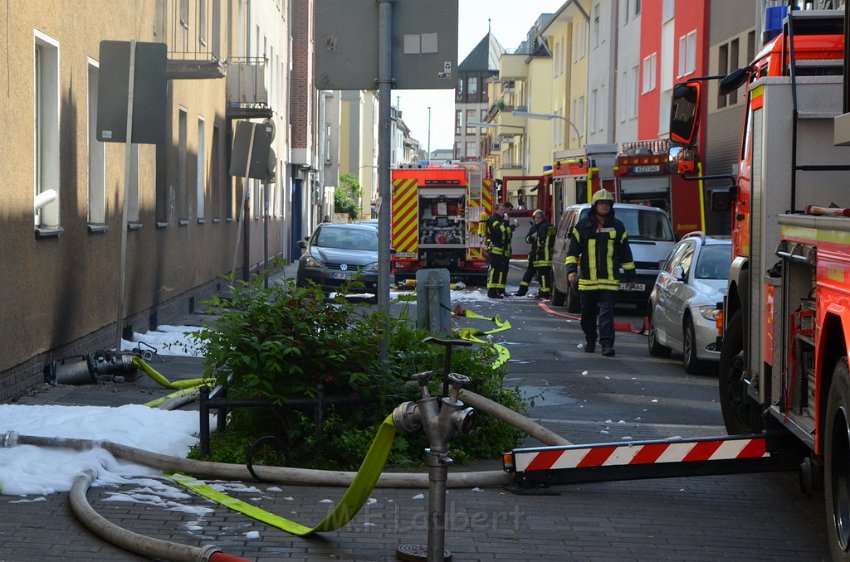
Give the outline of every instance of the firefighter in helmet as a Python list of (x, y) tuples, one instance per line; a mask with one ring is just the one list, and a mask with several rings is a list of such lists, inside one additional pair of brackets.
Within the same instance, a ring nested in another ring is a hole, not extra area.
[(635, 266), (629, 244), (627, 232), (622, 222), (615, 218), (613, 207), (613, 194), (602, 188), (592, 196), (590, 212), (574, 226), (569, 235), (569, 249), (565, 262), (568, 281), (572, 284), (578, 283), (578, 289), (582, 307), (581, 325), (586, 340), (584, 352), (593, 353), (598, 339), (602, 346), (602, 354), (607, 357), (614, 356), (614, 308), (620, 283), (620, 268), (624, 273), (625, 282), (631, 287), (635, 278)]
[(497, 203), (493, 213), (486, 221), (486, 231), (489, 266), (487, 285), (489, 299), (504, 299), (506, 278), (509, 266), (512, 229), (510, 225), (505, 222), (504, 218), (507, 210), (504, 203)]
[(523, 296), (527, 293), (529, 284), (536, 274), (538, 279), (539, 289), (535, 297), (541, 299), (549, 299), (551, 294), (552, 258), (555, 236), (555, 227), (545, 219), (545, 213), (538, 208), (532, 215), (532, 225), (526, 237), (530, 247), (528, 261), (528, 266), (520, 284), (517, 296)]

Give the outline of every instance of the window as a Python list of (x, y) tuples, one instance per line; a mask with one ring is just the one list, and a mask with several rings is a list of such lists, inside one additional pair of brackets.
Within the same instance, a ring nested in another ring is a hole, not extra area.
[(468, 94), (472, 95), (478, 93), (478, 76), (469, 76), (467, 82)]
[(639, 84), (638, 79), (638, 66), (636, 65), (632, 67), (630, 73), (629, 86), (629, 110), (628, 114), (630, 119), (637, 119), (638, 111)]
[[(482, 109), (480, 113), (480, 117), (479, 121), (483, 123), (486, 119), (488, 112), (488, 110), (484, 109)], [(479, 134), (484, 135), (486, 134), (486, 128), (480, 126), (479, 130)]]
[(128, 228), (140, 228), (139, 201), (140, 169), (139, 165), (140, 159), (140, 145), (132, 143), (130, 153), (130, 166), (129, 183), (126, 188), (127, 206), (127, 215), (126, 220), (128, 224)]
[(456, 110), (455, 129), (455, 135), (462, 135), (463, 119), (463, 110)]
[(207, 32), (206, 9), (206, 0), (197, 0), (198, 4), (198, 20), (197, 24), (199, 41), (201, 45), (206, 46), (207, 42)]
[(594, 48), (598, 47), (599, 43), (600, 27), (600, 7), (597, 2), (592, 8), (592, 23), (593, 27), (592, 31), (593, 41), (593, 46)]
[(180, 23), (183, 27), (188, 29), (189, 25), (189, 0), (180, 0)]
[(641, 11), (641, 0), (632, 0), (633, 4), (633, 13), (634, 17), (636, 17), (640, 15)]
[(554, 45), (553, 54), (552, 58), (553, 62), (552, 66), (553, 74), (552, 73), (553, 78), (558, 76), (561, 74), (562, 56), (562, 44), (560, 40), (557, 40)]
[(60, 173), (59, 58), (58, 42), (39, 32), (35, 32), (34, 47), (34, 152), (34, 180), (33, 191), (35, 203), (34, 223), (40, 235), (55, 235), (61, 232), (60, 223)]
[(88, 65), (88, 204), (87, 223), (91, 224), (106, 225), (105, 172), (105, 144), (97, 140), (97, 119), (99, 67), (97, 62), (89, 60)]
[(641, 93), (644, 94), (654, 90), (656, 85), (656, 71), (657, 53), (653, 53), (643, 59), (643, 76)]
[(205, 206), (206, 184), (206, 171), (205, 162), (206, 158), (205, 143), (205, 121), (203, 117), (198, 117), (198, 124), (197, 162), (196, 183), (196, 193), (197, 219), (199, 223), (205, 222)]
[(597, 115), (598, 111), (597, 104), (598, 99), (597, 96), (597, 91), (595, 88), (591, 93), (589, 101), (589, 110), (590, 132), (593, 133), (597, 131)]
[(212, 53), (215, 58), (220, 58), (221, 50), (221, 0), (212, 0)]
[(464, 93), (464, 83), (463, 78), (459, 78), (458, 80), (457, 87), (457, 95), (462, 96)]
[(679, 37), (679, 56), (678, 65), (679, 77), (690, 74), (695, 71), (696, 48), (696, 31), (691, 31), (686, 35)]
[(673, 18), (675, 11), (675, 0), (663, 0), (662, 17), (662, 22), (666, 22)]
[(465, 152), (465, 156), (467, 157), (478, 158), (478, 145), (474, 140), (466, 142)]
[(181, 107), (178, 112), (178, 147), (177, 170), (177, 179), (176, 183), (177, 187), (176, 199), (178, 224), (183, 225), (188, 224), (189, 213), (188, 204), (188, 195), (187, 188), (188, 180), (187, 175), (188, 171), (187, 160), (188, 156), (187, 151), (187, 110)]
[(476, 121), (478, 110), (474, 109), (468, 109), (466, 112), (466, 135), (475, 134), (475, 127), (470, 124)]

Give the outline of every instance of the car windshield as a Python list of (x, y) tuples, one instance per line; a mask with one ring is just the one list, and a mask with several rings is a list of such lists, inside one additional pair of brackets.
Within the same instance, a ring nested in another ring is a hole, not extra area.
[(312, 246), (340, 249), (358, 250), (367, 251), (378, 251), (378, 243), (377, 230), (370, 228), (322, 227), (317, 234), (312, 243)]
[(703, 246), (699, 254), (695, 276), (697, 279), (727, 279), (731, 262), (731, 244), (713, 244)]
[[(615, 217), (623, 222), (630, 239), (639, 240), (664, 241), (675, 241), (666, 215), (659, 210), (614, 207)], [(582, 211), (582, 219), (589, 213), (589, 208)]]

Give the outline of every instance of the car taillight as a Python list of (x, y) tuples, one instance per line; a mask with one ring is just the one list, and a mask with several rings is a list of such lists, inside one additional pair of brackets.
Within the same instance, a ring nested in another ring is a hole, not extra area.
[(722, 307), (716, 315), (715, 320), (716, 329), (718, 336), (722, 337), (724, 332), (724, 313)]

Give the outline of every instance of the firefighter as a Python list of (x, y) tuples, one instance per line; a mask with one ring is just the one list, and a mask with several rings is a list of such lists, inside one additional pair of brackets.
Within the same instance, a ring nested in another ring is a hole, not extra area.
[(502, 299), (505, 295), (505, 286), (510, 256), (510, 240), (513, 232), (511, 226), (505, 222), (506, 210), (505, 204), (499, 202), (495, 208), (494, 213), (487, 219), (486, 228), (489, 268), (487, 285), (489, 298), (496, 299)]
[[(614, 356), (614, 308), (620, 283), (618, 276), (621, 266), (624, 272), (625, 280), (630, 289), (634, 284), (635, 266), (629, 245), (627, 232), (622, 222), (615, 218), (613, 207), (613, 195), (609, 191), (602, 189), (593, 194), (590, 213), (575, 225), (570, 233), (568, 254), (565, 260), (568, 282), (575, 284), (577, 280), (582, 309), (581, 325), (586, 341), (584, 352), (594, 353), (597, 336), (602, 346), (602, 355), (608, 357)], [(597, 314), (599, 318), (597, 335)]]
[(539, 290), (533, 297), (540, 299), (549, 299), (551, 295), (552, 277), (552, 252), (554, 248), (555, 232), (555, 227), (545, 220), (545, 213), (538, 208), (533, 214), (532, 225), (526, 237), (526, 241), (530, 245), (528, 260), (528, 265), (516, 296), (523, 296), (527, 293), (529, 284), (535, 276), (538, 278)]

